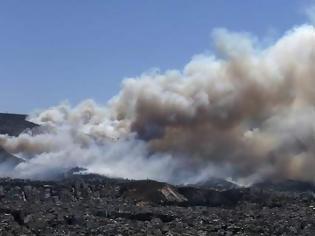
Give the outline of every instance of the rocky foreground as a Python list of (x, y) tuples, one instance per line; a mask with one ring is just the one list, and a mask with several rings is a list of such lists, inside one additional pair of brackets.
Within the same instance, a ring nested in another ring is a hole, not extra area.
[(58, 181), (46, 182), (5, 179), (0, 179), (0, 235), (315, 235), (315, 202), (313, 185), (290, 181), (276, 184), (267, 183), (249, 188), (236, 188), (232, 185), (221, 185), (208, 183), (201, 186), (174, 186), (167, 184), (148, 180), (138, 181), (132, 181), (108, 178), (95, 175), (79, 175), (71, 174)]

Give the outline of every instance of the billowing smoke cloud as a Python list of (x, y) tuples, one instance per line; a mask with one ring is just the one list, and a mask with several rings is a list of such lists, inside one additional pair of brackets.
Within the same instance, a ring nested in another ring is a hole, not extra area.
[(103, 107), (88, 99), (74, 108), (67, 104), (62, 104), (31, 116), (29, 120), (44, 125), (44, 130), (38, 134), (25, 133), (17, 137), (0, 136), (0, 144), (8, 151), (19, 155), (27, 160), (16, 167), (15, 171), (4, 174), (22, 177), (40, 177), (53, 175), (75, 166), (85, 167), (91, 172), (114, 176), (133, 178), (150, 178), (172, 182), (195, 182), (212, 176), (230, 178), (243, 182), (254, 181), (263, 178), (286, 178), (315, 181), (315, 152), (315, 28), (309, 24), (292, 29), (272, 45), (266, 48), (260, 47), (259, 41), (250, 35), (233, 33), (220, 28), (213, 33), (218, 55), (197, 55), (185, 67), (183, 71), (174, 70), (163, 73), (155, 72), (124, 80), (120, 93)]

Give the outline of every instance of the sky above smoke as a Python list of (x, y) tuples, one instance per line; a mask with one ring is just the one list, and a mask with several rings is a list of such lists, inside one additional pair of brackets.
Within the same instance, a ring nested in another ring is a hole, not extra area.
[(28, 114), (35, 109), (44, 109), (57, 104), (66, 99), (75, 105), (90, 97), (99, 103), (104, 103), (118, 92), (121, 80), (127, 77), (134, 77), (152, 68), (158, 68), (162, 71), (169, 69), (183, 69), (192, 56), (205, 50), (213, 51), (210, 33), (215, 28), (220, 27), (235, 31), (249, 32), (259, 38), (260, 44), (266, 46), (279, 37), (292, 26), (303, 24), (310, 15), (310, 5), (314, 0), (260, 0), (249, 1), (211, 0), (185, 1), (181, 0), (165, 1), (149, 1), (145, 0), (129, 1), (118, 0), (96, 1), (58, 1), (16, 1), (1, 1), (0, 16), (0, 79), (1, 83), (0, 106), (3, 112)]
[(309, 20), (312, 24), (315, 24), (315, 2), (314, 4), (309, 6), (306, 8), (305, 9), (305, 13)]
[(23, 133), (18, 137), (0, 136), (0, 143), (7, 151), (27, 160), (14, 169), (2, 174), (16, 177), (41, 178), (52, 177), (72, 167), (81, 166), (92, 172), (110, 176), (139, 179), (148, 178), (177, 183), (189, 183), (196, 182), (212, 177), (229, 178), (245, 184), (268, 178), (285, 178), (314, 181), (315, 153), (315, 66), (315, 27), (310, 23), (289, 29), (284, 35), (267, 47), (263, 47), (259, 39), (248, 33), (231, 32), (225, 29), (215, 29), (212, 35), (217, 54), (203, 54), (194, 56), (182, 71), (172, 70), (164, 72), (152, 71), (123, 81), (120, 92), (105, 105), (101, 105), (91, 100), (87, 100), (74, 107), (65, 103), (31, 115), (28, 119), (43, 126), (37, 133)]

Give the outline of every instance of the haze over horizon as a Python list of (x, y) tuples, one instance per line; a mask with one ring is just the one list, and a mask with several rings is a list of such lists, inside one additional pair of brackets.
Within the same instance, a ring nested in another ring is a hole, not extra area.
[(138, 76), (157, 67), (162, 71), (170, 69), (182, 69), (194, 55), (214, 51), (210, 34), (217, 28), (225, 28), (233, 32), (246, 32), (258, 38), (260, 44), (267, 45), (280, 37), (294, 25), (300, 25), (312, 17), (312, 10), (307, 10), (315, 2), (306, 0), (300, 1), (228, 1), (201, 1), (197, 4), (193, 1), (174, 1), (170, 2), (138, 1), (127, 2), (119, 1), (96, 1), (87, 3), (82, 1), (14, 1), (2, 1), (0, 9), (0, 78), (2, 89), (0, 96), (0, 112), (29, 113), (37, 109), (44, 109), (68, 99), (74, 105), (85, 99), (90, 98), (103, 105), (120, 90), (121, 81), (125, 78)]

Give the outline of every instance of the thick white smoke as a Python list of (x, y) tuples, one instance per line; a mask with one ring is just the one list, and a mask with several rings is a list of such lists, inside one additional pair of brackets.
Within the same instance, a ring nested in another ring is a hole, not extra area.
[(50, 179), (60, 175), (75, 167), (84, 167), (91, 173), (97, 173), (112, 177), (120, 177), (136, 179), (144, 179), (149, 178), (164, 181), (171, 181), (175, 183), (186, 183), (195, 182), (210, 176), (217, 176), (217, 170), (210, 166), (205, 168), (199, 173), (193, 170), (188, 169), (186, 164), (178, 160), (167, 154), (151, 153), (146, 142), (142, 140), (135, 138), (135, 134), (127, 131), (127, 127), (120, 126), (118, 122), (110, 118), (110, 111), (105, 107), (101, 106), (90, 100), (86, 100), (74, 108), (65, 103), (29, 117), (30, 121), (43, 125), (33, 133), (29, 132), (24, 133), (16, 137), (12, 137), (5, 135), (0, 135), (0, 144), (9, 152), (17, 155), (25, 160), (14, 169), (7, 169), (3, 166), (0, 176), (18, 177), (21, 178)]
[(213, 33), (219, 55), (197, 55), (186, 66), (183, 71), (168, 71), (163, 74), (155, 72), (124, 80), (121, 91), (106, 106), (101, 106), (90, 100), (83, 102), (74, 108), (67, 104), (62, 104), (31, 116), (30, 120), (44, 126), (43, 130), (38, 134), (25, 133), (17, 137), (0, 136), (0, 144), (9, 152), (17, 154), (27, 160), (16, 167), (14, 171), (3, 175), (40, 178), (54, 175), (74, 166), (86, 167), (90, 172), (100, 173), (111, 176), (133, 178), (150, 178), (172, 182), (194, 182), (213, 176), (231, 178), (244, 181), (253, 181), (263, 178), (289, 178), (315, 181), (315, 154), (315, 30), (312, 25), (304, 25), (291, 30), (269, 47), (261, 48), (257, 39), (245, 34), (232, 33), (220, 28)]

